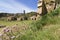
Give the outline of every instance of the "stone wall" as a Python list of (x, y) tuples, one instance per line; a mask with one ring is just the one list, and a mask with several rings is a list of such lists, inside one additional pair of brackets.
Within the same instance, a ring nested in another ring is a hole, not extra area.
[[(44, 0), (44, 3), (48, 12), (52, 11), (53, 9), (54, 11), (55, 4), (55, 0)], [(37, 13), (41, 14), (43, 14), (41, 13), (46, 11), (44, 8), (45, 11), (42, 11), (43, 7), (43, 0), (38, 0), (38, 4), (37, 7), (38, 5)]]

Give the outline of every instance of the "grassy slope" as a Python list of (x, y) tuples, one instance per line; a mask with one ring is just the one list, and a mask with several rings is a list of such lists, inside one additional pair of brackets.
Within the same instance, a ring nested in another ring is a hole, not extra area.
[[(51, 20), (55, 20), (56, 23), (53, 23), (54, 21), (52, 21), (51, 23), (47, 20), (48, 23), (47, 23), (48, 24), (43, 27), (42, 31), (35, 32), (37, 33), (37, 39), (36, 40), (60, 40), (60, 8), (56, 10), (59, 10), (59, 12), (57, 11), (57, 13), (59, 13), (59, 15), (58, 16), (53, 16), (54, 18), (51, 19)], [(55, 12), (56, 13), (56, 11)], [(55, 15), (55, 14), (53, 13)], [(49, 16), (48, 16), (49, 17)], [(50, 24), (49, 23), (50, 23)]]
[(20, 25), (24, 24), (28, 24), (27, 25), (33, 21), (27, 20), (29, 21), (0, 21), (0, 24), (8, 26), (12, 26), (16, 24)]
[[(10, 21), (12, 22), (6, 21), (1, 21), (0, 19), (0, 25), (6, 25), (6, 26), (11, 28), (13, 26), (16, 24), (18, 24), (19, 27), (21, 27), (25, 25), (29, 26), (29, 25), (33, 22), (29, 20), (27, 21)], [(4, 28), (0, 28), (0, 32), (2, 29)]]
[[(53, 16), (53, 18), (50, 19), (50, 16), (48, 16), (49, 18), (47, 19), (47, 21), (46, 21), (46, 18), (44, 16), (45, 20), (42, 21), (44, 23), (42, 23), (42, 27), (44, 28), (42, 30), (38, 30), (34, 32), (31, 30), (26, 31), (25, 35), (22, 36), (20, 39), (22, 40), (60, 40), (60, 17), (59, 16), (60, 16), (60, 11), (59, 11), (59, 15), (58, 16), (56, 16), (57, 14), (54, 14), (54, 13), (56, 13), (56, 11), (55, 12), (53, 12), (53, 14), (51, 16)], [(34, 24), (34, 25), (36, 25), (36, 28), (37, 28), (37, 26), (39, 26), (39, 28), (41, 23), (39, 23), (39, 21), (37, 23), (38, 23), (38, 25)], [(43, 27), (43, 25), (45, 26)], [(57, 13), (58, 13), (58, 10)], [(35, 27), (35, 26), (33, 28)], [(60, 9), (59, 9), (60, 10)], [(50, 15), (50, 14), (49, 14)]]
[(57, 25), (53, 25), (45, 26), (41, 32), (41, 30), (34, 32), (31, 30), (26, 30), (25, 34), (24, 35), (20, 35), (20, 37), (15, 40), (60, 40), (60, 25), (56, 24)]
[(39, 39), (44, 40), (42, 39), (47, 40), (59, 40), (60, 38), (60, 33), (59, 35), (60, 31), (60, 25), (56, 24), (57, 25), (50, 25), (45, 27), (47, 28), (42, 31), (37, 33), (40, 33), (37, 35), (41, 35), (38, 37), (43, 37)]
[[(56, 23), (56, 24), (53, 23), (55, 21), (47, 21), (46, 22), (50, 24), (45, 25), (44, 26), (42, 30), (38, 30), (34, 32), (30, 29), (24, 30), (21, 35), (19, 34), (20, 35), (17, 39), (16, 37), (15, 40), (60, 40), (60, 17), (58, 16), (59, 17), (55, 16), (54, 19), (52, 17), (52, 20), (53, 20), (55, 19)], [(21, 21), (23, 22), (16, 21), (8, 22), (4, 21), (0, 21), (0, 24), (5, 24), (3, 25), (11, 26), (17, 23), (20, 27), (22, 24), (27, 24), (28, 26), (32, 26), (30, 24), (34, 21)], [(49, 23), (53, 22), (51, 23), (53, 24), (51, 24)], [(53, 15), (54, 15), (54, 14), (53, 13)], [(44, 22), (44, 21), (43, 20), (43, 22)], [(38, 22), (38, 24), (39, 24), (39, 23)]]

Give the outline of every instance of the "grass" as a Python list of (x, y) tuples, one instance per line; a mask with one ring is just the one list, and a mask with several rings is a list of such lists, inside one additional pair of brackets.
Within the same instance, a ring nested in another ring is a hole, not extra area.
[[(25, 21), (10, 21), (12, 22), (4, 21), (0, 21), (0, 24), (2, 24), (10, 27), (16, 24), (20, 25), (19, 26), (20, 27), (21, 27), (21, 25), (24, 29), (23, 24), (24, 26), (27, 25), (26, 27), (31, 27), (24, 30), (21, 28), (20, 28), (19, 29), (17, 25), (18, 30), (17, 28), (15, 33), (14, 31), (16, 30), (14, 30), (13, 32), (9, 32), (5, 33), (8, 34), (8, 38), (9, 36), (13, 36), (17, 37), (13, 40), (60, 40), (60, 16), (59, 18), (60, 14), (60, 8), (58, 9), (57, 9), (52, 12), (50, 13), (52, 14), (47, 14), (43, 16), (42, 15), (42, 19), (35, 22), (36, 21), (29, 21), (31, 20)], [(23, 30), (21, 31), (20, 29), (21, 29)], [(42, 27), (42, 31), (41, 29)], [(17, 36), (18, 34), (18, 38)], [(13, 27), (13, 29), (14, 29), (14, 28)], [(5, 40), (5, 39), (4, 38), (4, 40)]]
[(42, 16), (42, 18), (34, 23), (32, 23), (33, 25), (32, 29), (35, 30), (40, 30), (41, 29), (42, 30), (45, 25), (55, 24), (60, 23), (59, 19), (60, 21), (60, 16), (59, 18), (60, 14), (60, 8), (57, 8), (57, 9), (49, 13)]
[(29, 25), (32, 21), (0, 21), (0, 24), (8, 26), (12, 26), (16, 24), (20, 25), (25, 24)]
[(37, 39), (39, 35), (39, 40), (59, 40), (60, 38), (60, 34), (58, 33), (60, 33), (59, 29), (60, 31), (60, 25), (56, 24), (57, 25), (52, 25), (46, 26), (44, 26), (48, 28), (46, 30), (44, 27), (43, 31), (38, 31), (38, 34)]
[[(20, 35), (19, 39), (22, 40), (60, 40), (60, 25), (57, 24), (55, 25), (44, 26), (46, 27), (42, 29), (44, 30), (41, 30), (34, 32), (31, 30), (26, 30), (25, 34), (24, 35)], [(18, 39), (19, 38), (15, 39), (18, 40)]]
[[(42, 19), (31, 24), (32, 26), (33, 24), (32, 29), (27, 30), (25, 33), (25, 35), (20, 35), (23, 37), (20, 38), (19, 36), (20, 40), (60, 40), (60, 16), (59, 18), (60, 13), (59, 15), (60, 11), (58, 10), (54, 10), (56, 11), (51, 12), (51, 14), (48, 14), (42, 17)], [(39, 29), (42, 27), (42, 30)], [(35, 30), (38, 29), (40, 30)], [(58, 13), (58, 11), (59, 11), (59, 12)], [(16, 40), (17, 40), (17, 39), (16, 38)]]

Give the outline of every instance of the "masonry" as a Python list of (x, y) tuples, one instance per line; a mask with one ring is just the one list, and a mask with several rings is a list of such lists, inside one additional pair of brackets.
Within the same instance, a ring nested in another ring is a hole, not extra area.
[(57, 3), (59, 3), (56, 5), (56, 7), (57, 9), (57, 5), (60, 3), (58, 2), (57, 2), (54, 0), (38, 0), (38, 4), (37, 7), (38, 7), (37, 11), (38, 15), (40, 15), (45, 14), (54, 10), (56, 2)]

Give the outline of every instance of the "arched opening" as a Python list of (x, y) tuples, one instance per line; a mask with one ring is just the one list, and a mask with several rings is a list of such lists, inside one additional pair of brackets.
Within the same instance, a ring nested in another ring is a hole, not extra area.
[(36, 21), (36, 18), (35, 19)]
[(12, 17), (11, 20), (14, 21), (18, 19), (16, 17)]
[(32, 19), (33, 21), (33, 18)]
[(23, 21), (22, 17), (21, 20), (22, 21)]

